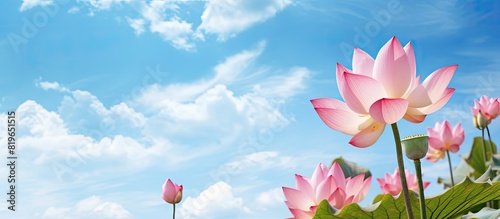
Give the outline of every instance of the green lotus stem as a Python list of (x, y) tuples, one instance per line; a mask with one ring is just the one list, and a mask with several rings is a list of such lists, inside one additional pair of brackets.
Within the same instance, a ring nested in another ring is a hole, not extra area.
[(418, 184), (419, 190), (420, 207), (421, 219), (426, 219), (426, 213), (425, 198), (423, 184), (421, 169), (421, 163), (419, 159), (414, 160), (414, 161), (417, 177)]
[(402, 191), (404, 196), (404, 200), (408, 219), (414, 219), (413, 211), (412, 208), (410, 200), (409, 192), (407, 183), (406, 178), (404, 165), (402, 152), (402, 148), (399, 131), (396, 123), (391, 124), (391, 125), (393, 132), (396, 148), (396, 152), (399, 171), (400, 175), (400, 179), (402, 186)]
[(493, 149), (493, 144), (492, 142), (490, 133), (489, 128), (487, 125), (486, 128), (489, 140), (489, 146), (491, 155), (492, 155), (494, 154)]
[(484, 129), (481, 129), (482, 135), (481, 134), (482, 140), (482, 146), (484, 158), (485, 166), (488, 160), (486, 148), (486, 144), (484, 136)]
[(450, 155), (448, 150), (446, 151), (448, 160), (449, 167), (449, 171), (450, 173), (452, 186), (454, 186), (455, 185), (454, 180), (453, 172), (452, 167)]
[[(488, 160), (487, 156), (486, 147), (486, 143), (484, 137), (484, 129), (485, 128), (481, 129), (482, 145), (482, 149), (484, 158), (485, 166), (486, 166)], [(486, 202), (486, 207), (491, 207), (490, 202)], [(490, 176), (491, 178), (491, 175)]]
[(173, 219), (175, 219), (175, 202), (173, 205)]
[[(489, 147), (491, 155), (491, 159), (493, 159), (493, 153), (494, 155), (493, 148), (493, 144), (491, 139), (490, 130), (489, 132), (489, 128), (486, 124), (486, 130), (488, 135), (489, 143)], [(494, 203), (496, 202), (492, 201), (490, 206), (492, 206), (495, 208), (498, 208), (498, 206), (494, 206), (495, 205)], [(490, 175), (491, 173), (490, 177), (493, 178), (491, 175), (493, 174), (491, 172)], [(490, 204), (489, 202), (486, 204)]]

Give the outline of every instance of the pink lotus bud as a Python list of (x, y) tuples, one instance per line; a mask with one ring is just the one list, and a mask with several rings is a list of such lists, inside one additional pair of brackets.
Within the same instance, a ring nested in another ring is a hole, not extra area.
[[(500, 116), (500, 99), (498, 98), (490, 98), (486, 96), (482, 96), (479, 101), (475, 100), (474, 105), (471, 109), (474, 117), (475, 115), (476, 119), (479, 119), (479, 111), (488, 123), (486, 124), (490, 124), (492, 120)], [(478, 123), (478, 126), (475, 127), (481, 127)], [(479, 123), (479, 120), (475, 121)]]
[(474, 116), (473, 117), (473, 122), (475, 127), (481, 130), (485, 128), (491, 121), (492, 120), (487, 120), (486, 118), (480, 110), (479, 110), (477, 114)]
[(183, 187), (182, 185), (178, 185), (174, 183), (169, 179), (167, 179), (163, 185), (162, 189), (162, 193), (163, 201), (164, 199), (167, 203), (174, 204), (179, 203), (182, 199), (182, 193)]

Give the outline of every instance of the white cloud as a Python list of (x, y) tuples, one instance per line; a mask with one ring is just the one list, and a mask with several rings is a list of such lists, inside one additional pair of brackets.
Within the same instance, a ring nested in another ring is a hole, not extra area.
[(28, 100), (19, 106), (16, 113), (19, 117), (19, 124), (22, 125), (19, 133), (25, 131), (24, 135), (25, 134), (29, 134), (31, 136), (53, 136), (66, 135), (67, 131), (64, 122), (58, 114), (54, 112), (50, 112), (45, 109), (40, 105), (33, 101)]
[[(285, 126), (291, 122), (289, 115), (279, 109), (282, 103), (267, 97), (251, 92), (240, 95), (236, 95), (224, 85), (218, 85), (209, 89), (192, 101), (188, 101), (182, 102), (168, 99), (168, 94), (164, 98), (149, 102), (142, 102), (139, 106), (148, 106), (148, 110), (154, 110), (149, 114), (154, 114), (148, 120), (145, 126), (144, 132), (149, 136), (153, 136), (156, 138), (161, 138), (161, 136), (172, 136), (183, 137), (190, 140), (192, 147), (202, 146), (206, 147), (208, 142), (222, 142), (227, 145), (251, 134), (253, 130), (272, 128), (276, 126)], [(152, 93), (149, 97), (157, 96), (162, 97), (160, 95)], [(197, 136), (195, 139), (192, 138), (193, 134)]]
[(133, 19), (127, 18), (127, 20), (129, 24), (134, 30), (136, 35), (140, 35), (145, 31), (144, 27), (145, 23), (145, 20), (143, 19)]
[(283, 193), (282, 188), (275, 188), (263, 192), (257, 195), (256, 200), (258, 205), (259, 205), (264, 208), (267, 208), (279, 205), (283, 205), (285, 200)]
[(123, 120), (129, 122), (132, 127), (141, 127), (145, 124), (146, 120), (145, 116), (142, 114), (129, 107), (127, 104), (122, 102), (117, 105), (112, 106), (109, 111), (119, 117)]
[(242, 31), (257, 23), (262, 22), (272, 17), (277, 13), (291, 4), (291, 0), (250, 1), (242, 0), (208, 0), (205, 6), (205, 10), (201, 16), (202, 22), (198, 28), (198, 31), (202, 31), (211, 34), (218, 34), (218, 41), (224, 41)]
[[(282, 102), (288, 98), (293, 96), (302, 91), (306, 88), (306, 81), (310, 76), (310, 72), (307, 68), (301, 67), (295, 67), (286, 72), (278, 71), (281, 75), (268, 76), (275, 73), (268, 68), (260, 67), (255, 64), (256, 60), (262, 53), (265, 46), (265, 42), (260, 42), (256, 47), (250, 50), (245, 50), (227, 58), (224, 62), (217, 65), (214, 69), (214, 76), (209, 79), (202, 79), (191, 83), (175, 84), (164, 86), (156, 84), (147, 87), (132, 101), (131, 105), (138, 106), (149, 106), (145, 110), (154, 112), (160, 110), (163, 114), (173, 118), (195, 120), (202, 120), (206, 117), (211, 105), (215, 107), (217, 102), (228, 102), (226, 109), (232, 109), (238, 112), (236, 114), (247, 113), (245, 117), (255, 121), (250, 114), (256, 111), (265, 112), (269, 115), (273, 113), (274, 108), (273, 104)], [(237, 87), (243, 89), (243, 94), (237, 95), (228, 88), (237, 83)], [(249, 87), (249, 90), (245, 90), (244, 87)]]
[(147, 104), (151, 107), (161, 107), (163, 101), (177, 101), (182, 102), (187, 101), (191, 101), (215, 85), (220, 84), (230, 84), (244, 77), (250, 79), (255, 73), (251, 72), (251, 68), (254, 64), (256, 59), (260, 56), (264, 49), (266, 44), (263, 40), (254, 48), (250, 50), (245, 50), (227, 58), (224, 61), (213, 68), (215, 74), (210, 80), (203, 79), (189, 83), (171, 84), (167, 86), (154, 85), (147, 87), (137, 99), (142, 104)]
[(92, 196), (78, 202), (74, 206), (70, 207), (51, 207), (45, 210), (43, 214), (43, 218), (60, 219), (71, 219), (78, 218), (82, 219), (91, 218), (111, 218), (115, 219), (130, 218), (132, 217), (131, 213), (128, 211), (121, 205), (117, 203), (104, 201), (98, 196)]
[(191, 24), (184, 21), (177, 17), (174, 17), (167, 20), (151, 21), (151, 25), (150, 28), (151, 32), (155, 33), (159, 33), (164, 39), (171, 42), (173, 46), (179, 49), (191, 50), (194, 49), (194, 44), (189, 41), (188, 37), (192, 32), (191, 28)]
[[(136, 35), (142, 34), (148, 30), (152, 33), (156, 33), (166, 41), (172, 44), (175, 48), (190, 51), (195, 50), (195, 40), (204, 40), (204, 34), (216, 34), (218, 41), (224, 41), (247, 29), (257, 23), (265, 21), (273, 17), (279, 12), (283, 10), (291, 4), (291, 0), (250, 1), (242, 0), (208, 0), (205, 5), (205, 9), (201, 15), (201, 24), (195, 29), (192, 22), (189, 22), (180, 12), (185, 11), (180, 6), (190, 1), (143, 1), (121, 0), (77, 0), (81, 5), (71, 7), (67, 12), (71, 14), (77, 13), (84, 7), (88, 7), (88, 16), (94, 16), (96, 11), (109, 10), (115, 7), (130, 7), (139, 12), (139, 15), (126, 16), (128, 23)], [(38, 6), (53, 4), (55, 0), (24, 0), (19, 10), (23, 11)], [(191, 11), (186, 11), (189, 15)]]
[(98, 10), (109, 10), (114, 4), (118, 5), (122, 3), (128, 3), (132, 1), (130, 0), (78, 0), (79, 2), (83, 2), (88, 5)]
[[(93, 17), (96, 11), (109, 10), (114, 7), (128, 6), (136, 10), (140, 13), (134, 18), (130, 17), (126, 17), (129, 24), (137, 35), (143, 34), (147, 30), (160, 36), (178, 49), (191, 51), (195, 49), (195, 40), (204, 40), (204, 34), (216, 34), (218, 37), (218, 41), (224, 41), (247, 29), (256, 23), (263, 22), (273, 17), (292, 3), (291, 0), (250, 1), (242, 0), (210, 0), (206, 1), (205, 8), (201, 16), (201, 24), (194, 30), (193, 23), (189, 22), (181, 16), (181, 5), (189, 1), (142, 1), (120, 0), (77, 0), (81, 5), (88, 6), (88, 15)], [(40, 6), (52, 4), (54, 0), (23, 0), (20, 10), (26, 10), (36, 6)], [(67, 12), (73, 14), (79, 12), (81, 8), (73, 5)]]
[(260, 151), (262, 152), (257, 152), (238, 157), (233, 161), (225, 164), (220, 167), (219, 171), (225, 170), (234, 174), (246, 173), (255, 171), (259, 171), (268, 169), (273, 168), (286, 168), (291, 166), (289, 165), (293, 165), (291, 161), (293, 157), (285, 156), (279, 156), (279, 153), (275, 151)]
[[(102, 163), (120, 163), (129, 170), (138, 170), (151, 165), (161, 157), (170, 157), (168, 161), (173, 163), (183, 161), (177, 157), (179, 153), (186, 153), (182, 149), (177, 153), (165, 153), (173, 145), (166, 140), (142, 142), (133, 138), (118, 133), (134, 135), (120, 126), (141, 128), (146, 120), (142, 114), (136, 112), (122, 103), (114, 106), (109, 110), (103, 107), (95, 97), (94, 102), (77, 101), (74, 105), (64, 106), (63, 114), (64, 120), (57, 112), (50, 112), (34, 101), (27, 101), (19, 106), (17, 110), (19, 135), (23, 144), (22, 150), (25, 157), (30, 157), (35, 165), (43, 165), (56, 162), (62, 162), (65, 166), (79, 167), (81, 171), (87, 171), (80, 168), (90, 160)], [(90, 122), (98, 122), (112, 119), (110, 123), (119, 126), (113, 130), (94, 129), (70, 116), (73, 113), (88, 119), (94, 117)], [(87, 128), (87, 132), (77, 133), (82, 129), (71, 132), (66, 127), (66, 122), (70, 122), (71, 126), (82, 128)], [(195, 153), (183, 157), (189, 159), (200, 154)], [(79, 104), (90, 107), (81, 109), (77, 108)], [(82, 114), (82, 112), (90, 112), (92, 116)], [(85, 96), (86, 92), (74, 91)], [(109, 137), (105, 137), (106, 131), (110, 133)], [(79, 174), (80, 178), (87, 175)], [(84, 125), (84, 127), (77, 126), (76, 124)], [(139, 132), (137, 139), (141, 138)], [(86, 174), (91, 174), (92, 170)]]
[(202, 218), (206, 219), (215, 218), (223, 218), (229, 216), (234, 215), (234, 210), (242, 211), (250, 214), (250, 209), (244, 206), (244, 202), (242, 198), (234, 196), (232, 187), (224, 182), (221, 181), (216, 183), (200, 193), (198, 197), (187, 197), (183, 202), (179, 211), (180, 216), (184, 218)]
[[(197, 144), (206, 147), (208, 142), (224, 142), (228, 144), (244, 137), (255, 128), (271, 127), (275, 124), (284, 125), (288, 124), (290, 118), (286, 118), (282, 113), (276, 109), (277, 105), (267, 98), (260, 96), (248, 94), (237, 96), (224, 85), (216, 85), (192, 101), (186, 102), (179, 102), (166, 98), (159, 103), (153, 102), (141, 104), (143, 106), (148, 106), (159, 111), (154, 111), (154, 115), (149, 118), (144, 131), (149, 136), (153, 136), (156, 138), (161, 138), (161, 136), (171, 136), (184, 137), (191, 140), (190, 141), (194, 148)], [(198, 137), (195, 139), (191, 138), (194, 134)]]
[(183, 1), (149, 1), (113, 0), (77, 0), (90, 7), (89, 8), (88, 16), (94, 16), (94, 11), (105, 10), (109, 10), (115, 6), (127, 5), (133, 8), (139, 12), (139, 18), (134, 18), (126, 17), (129, 25), (133, 28), (136, 35), (139, 35), (145, 32), (147, 27), (150, 32), (159, 34), (164, 40), (170, 42), (176, 49), (193, 50), (195, 46), (191, 39), (193, 36), (192, 24), (187, 22), (178, 16), (177, 11), (181, 8), (177, 5)]
[(254, 91), (262, 95), (270, 97), (287, 98), (295, 95), (306, 88), (305, 81), (310, 77), (311, 73), (307, 68), (301, 67), (297, 67), (292, 69), (291, 69), (287, 75), (281, 75), (272, 77), (265, 81), (261, 83), (254, 86)]
[(129, 107), (126, 103), (120, 103), (108, 109), (99, 101), (97, 97), (86, 91), (75, 90), (77, 91), (71, 91), (71, 95), (64, 96), (58, 111), (64, 120), (69, 123), (68, 127), (71, 131), (87, 134), (93, 130), (100, 133), (101, 137), (108, 136), (115, 134), (126, 133), (131, 136), (139, 136), (142, 128), (146, 122), (146, 117), (142, 114)]
[[(142, 27), (146, 21), (150, 24), (149, 28), (152, 33), (157, 33), (165, 40), (171, 42), (174, 47), (179, 49), (190, 50), (194, 49), (194, 43), (190, 39), (193, 32), (192, 29), (192, 24), (185, 21), (173, 13), (179, 8), (176, 2), (168, 1), (152, 1), (148, 4), (141, 1), (141, 16), (144, 18), (135, 19), (136, 23), (128, 21), (137, 34), (139, 27)], [(138, 19), (143, 24), (141, 25), (137, 24)], [(171, 13), (175, 15), (166, 16)]]
[(254, 48), (250, 50), (245, 50), (241, 52), (229, 57), (223, 62), (214, 67), (215, 76), (212, 81), (212, 84), (217, 83), (222, 83), (226, 84), (235, 82), (237, 80), (247, 80), (251, 79), (256, 73), (249, 72), (251, 69), (252, 65), (254, 65), (256, 60), (263, 52), (266, 46), (266, 42), (261, 40)]
[[(159, 138), (165, 138), (165, 136), (173, 136), (190, 139), (192, 147), (200, 147), (208, 142), (220, 142), (215, 145), (229, 144), (247, 136), (254, 130), (269, 128), (276, 126), (285, 126), (291, 122), (290, 117), (278, 109), (290, 98), (306, 88), (305, 82), (310, 74), (307, 69), (298, 67), (286, 72), (280, 71), (272, 71), (255, 64), (256, 60), (263, 51), (265, 43), (262, 42), (252, 49), (243, 51), (228, 58), (214, 68), (214, 74), (211, 78), (203, 79), (190, 83), (168, 85), (164, 86), (157, 84), (146, 87), (140, 94), (129, 102), (130, 106), (142, 112), (149, 117), (143, 132), (150, 137)], [(281, 76), (272, 76), (277, 72), (284, 74)], [(235, 86), (236, 92), (230, 89)], [(194, 134), (197, 138), (193, 139)]]
[(65, 88), (67, 87), (62, 86), (57, 82), (39, 81), (38, 81), (34, 84), (39, 87), (40, 87), (44, 90), (54, 90), (62, 92), (69, 92), (69, 89)]
[(19, 10), (22, 11), (24, 11), (32, 8), (38, 6), (44, 6), (48, 5), (53, 4), (53, 0), (23, 0), (22, 4)]
[[(80, 157), (85, 161), (101, 162), (107, 163), (119, 158), (124, 165), (141, 169), (155, 163), (162, 157), (166, 158), (168, 165), (183, 162), (202, 156), (208, 156), (226, 146), (236, 142), (256, 130), (278, 126), (283, 127), (291, 122), (290, 118), (278, 109), (284, 100), (303, 88), (304, 75), (308, 74), (306, 69), (292, 70), (289, 76), (273, 76), (261, 79), (266, 83), (257, 83), (262, 89), (258, 92), (251, 88), (237, 95), (221, 82), (229, 84), (240, 81), (251, 83), (248, 77), (255, 73), (249, 69), (260, 69), (253, 63), (263, 51), (265, 43), (261, 42), (253, 49), (244, 51), (228, 58), (214, 68), (214, 78), (180, 85), (152, 86), (160, 89), (156, 90), (148, 88), (144, 94), (128, 103), (120, 103), (107, 108), (97, 97), (86, 91), (77, 90), (71, 91), (55, 82), (40, 82), (36, 84), (44, 89), (64, 90), (69, 93), (63, 97), (57, 113), (48, 111), (34, 101), (28, 101), (20, 106), (19, 112), (22, 116), (21, 127), (29, 136), (24, 137), (25, 147), (36, 152), (33, 159), (37, 164), (43, 164), (50, 160), (60, 161), (69, 158)], [(253, 154), (243, 159), (249, 165), (258, 162), (269, 162), (265, 159), (259, 160), (257, 154)], [(262, 91), (271, 91), (273, 87), (283, 94), (278, 96)], [(265, 169), (277, 163), (261, 163)], [(148, 162), (135, 162), (139, 158)], [(112, 158), (108, 161), (103, 161), (104, 157)], [(285, 158), (280, 158), (280, 162), (287, 162)], [(168, 152), (174, 148), (176, 153)], [(176, 93), (185, 94), (176, 97)], [(275, 156), (271, 151), (268, 156)], [(194, 133), (198, 138), (192, 139)], [(82, 178), (88, 175), (79, 174)], [(269, 71), (262, 71), (262, 75)], [(189, 145), (182, 144), (189, 141)], [(201, 88), (195, 87), (201, 84)], [(168, 92), (157, 92), (163, 90)]]
[(79, 12), (80, 10), (80, 8), (75, 6), (71, 7), (68, 11), (68, 13), (73, 14), (75, 14)]

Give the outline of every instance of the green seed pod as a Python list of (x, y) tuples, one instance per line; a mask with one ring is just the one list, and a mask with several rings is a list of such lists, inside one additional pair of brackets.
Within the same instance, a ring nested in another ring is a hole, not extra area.
[(428, 149), (428, 136), (423, 135), (419, 134), (421, 135), (416, 135), (410, 136), (405, 138), (401, 141), (403, 150), (405, 154), (409, 159), (414, 160), (418, 160), (423, 158), (426, 156)]

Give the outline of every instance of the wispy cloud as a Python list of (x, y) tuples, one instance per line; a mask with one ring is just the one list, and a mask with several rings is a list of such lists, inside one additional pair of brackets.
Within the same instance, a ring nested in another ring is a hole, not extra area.
[(228, 184), (224, 182), (217, 182), (203, 191), (196, 197), (186, 197), (181, 206), (179, 213), (184, 218), (223, 218), (228, 217), (234, 214), (234, 210), (236, 210), (248, 213), (251, 211), (245, 205), (244, 200), (240, 197), (236, 197), (233, 193), (233, 188)]
[(105, 201), (97, 196), (92, 196), (87, 198), (80, 201), (73, 206), (61, 207), (51, 207), (45, 210), (43, 214), (43, 218), (60, 219), (83, 218), (81, 219), (89, 218), (101, 218), (105, 219), (107, 218), (120, 219), (133, 218), (130, 212), (126, 210), (123, 206), (117, 203)]
[[(446, 34), (455, 34), (459, 31), (474, 25), (479, 24), (493, 15), (495, 10), (498, 10), (493, 8), (498, 8), (498, 4), (493, 2), (483, 1), (480, 3), (473, 1), (449, 0), (445, 0), (441, 1), (423, 1), (413, 2), (405, 4), (405, 7), (411, 7), (411, 10), (406, 9), (400, 20), (400, 25), (406, 25), (409, 23), (421, 28), (427, 28), (432, 27), (433, 31), (422, 31), (419, 37), (437, 34), (440, 36), (444, 36)], [(477, 4), (481, 4), (482, 7), (478, 7)], [(482, 4), (490, 4), (487, 6)]]
[(127, 20), (129, 24), (134, 30), (136, 35), (140, 35), (145, 32), (145, 28), (146, 22), (144, 19), (135, 19), (127, 18)]
[(241, 156), (235, 157), (235, 161), (232, 161), (222, 165), (219, 169), (222, 170), (229, 170), (233, 174), (250, 173), (248, 172), (262, 171), (267, 170), (271, 168), (278, 168), (280, 169), (293, 167), (292, 157), (288, 156), (280, 156), (278, 152), (274, 151), (261, 151)]
[(35, 82), (36, 87), (37, 86), (40, 87), (44, 90), (54, 90), (62, 92), (69, 92), (69, 89), (61, 85), (57, 82), (40, 81), (40, 79)]
[(137, 159), (135, 158), (148, 156), (156, 154), (155, 150), (162, 150), (155, 147), (145, 148), (142, 144), (131, 138), (118, 135), (112, 137), (98, 136), (89, 137), (92, 132), (86, 132), (87, 136), (80, 134), (71, 134), (67, 128), (66, 121), (64, 121), (58, 113), (48, 111), (40, 105), (33, 101), (27, 101), (19, 106), (17, 112), (20, 118), (19, 123), (19, 133), (24, 142), (24, 146), (25, 150), (32, 151), (28, 154), (37, 154), (33, 161), (36, 164), (40, 165), (50, 161), (64, 161), (68, 156), (83, 162), (103, 156), (107, 156), (119, 158), (131, 161), (136, 167), (143, 166), (138, 163), (132, 161)]
[(269, 78), (265, 81), (254, 86), (253, 88), (255, 92), (261, 94), (265, 96), (273, 97), (286, 98), (293, 96), (305, 90), (307, 86), (306, 85), (306, 81), (310, 78), (311, 74), (310, 70), (304, 67), (295, 67), (289, 71), (289, 74), (285, 75), (274, 76)]
[(500, 73), (500, 56), (497, 51), (497, 45), (484, 44), (479, 46), (475, 45), (471, 45), (467, 50), (458, 51), (457, 54), (467, 59), (472, 60), (480, 65), (467, 69), (465, 73), (457, 76), (454, 80), (462, 86), (464, 87), (456, 92), (475, 96), (477, 98), (483, 95), (494, 95), (500, 93), (500, 79), (498, 76)]
[(264, 209), (272, 207), (283, 204), (285, 202), (285, 198), (283, 194), (282, 188), (275, 188), (259, 193), (256, 198), (256, 202)]
[(64, 96), (58, 109), (63, 119), (69, 123), (68, 128), (72, 131), (88, 133), (81, 129), (92, 130), (90, 129), (100, 130), (101, 137), (114, 135), (120, 133), (127, 133), (131, 136), (135, 137), (139, 135), (147, 120), (143, 114), (133, 109), (123, 102), (117, 104), (107, 109), (104, 105), (98, 98), (87, 91), (76, 90), (71, 92), (71, 95)]
[[(156, 33), (166, 41), (172, 44), (175, 48), (190, 51), (194, 51), (196, 47), (195, 42), (201, 40), (205, 40), (205, 34), (213, 34), (217, 35), (217, 40), (222, 42), (232, 37), (256, 24), (268, 20), (287, 7), (292, 4), (292, 0), (283, 0), (261, 1), (260, 2), (239, 0), (235, 1), (223, 0), (216, 0), (198, 1), (205, 4), (201, 17), (201, 22), (198, 27), (194, 27), (192, 22), (188, 21), (177, 12), (190, 1), (139, 1), (135, 2), (130, 0), (77, 0), (81, 5), (89, 10), (88, 15), (93, 16), (100, 11), (106, 11), (116, 7), (129, 7), (134, 9), (139, 13), (135, 15), (127, 15), (125, 18), (134, 31), (136, 35), (140, 35), (144, 33), (148, 30), (152, 33)], [(53, 0), (24, 0), (19, 10), (23, 11), (38, 6), (45, 6), (53, 3)], [(68, 12), (72, 14), (79, 12), (81, 7), (73, 6)]]
[(182, 102), (187, 101), (191, 101), (216, 85), (221, 84), (229, 85), (233, 83), (237, 80), (241, 80), (241, 77), (247, 77), (255, 73), (250, 71), (257, 58), (261, 55), (265, 47), (266, 43), (262, 40), (257, 46), (252, 49), (240, 52), (225, 59), (225, 61), (217, 65), (213, 68), (214, 74), (211, 79), (202, 79), (188, 83), (170, 84), (166, 86), (162, 86), (158, 84), (153, 85), (148, 87), (138, 96), (136, 101), (142, 104), (148, 103), (150, 107), (160, 107), (165, 100)]
[(149, 24), (149, 30), (153, 33), (157, 33), (165, 40), (170, 42), (175, 48), (187, 50), (191, 50), (195, 47), (190, 38), (192, 34), (192, 24), (187, 22), (175, 15), (175, 11), (179, 8), (177, 2), (167, 1), (151, 1), (149, 4), (141, 2), (140, 10), (142, 19), (134, 19), (130, 24), (134, 29), (137, 35), (145, 24), (140, 24), (147, 21)]
[(21, 5), (19, 10), (21, 11), (25, 11), (35, 7), (38, 6), (44, 6), (52, 4), (54, 0), (23, 0), (23, 1)]
[(444, 31), (455, 30), (461, 28), (464, 23), (463, 22), (464, 16), (466, 12), (465, 9), (466, 4), (464, 1), (450, 0), (445, 1), (438, 1), (440, 2), (432, 1), (427, 1), (423, 2), (419, 5), (421, 10), (426, 12), (419, 14), (425, 18), (419, 17), (419, 24), (423, 26), (432, 26), (442, 28), (440, 29)]
[(291, 0), (252, 1), (238, 0), (234, 1), (230, 0), (208, 0), (205, 6), (205, 10), (201, 16), (202, 22), (197, 29), (199, 31), (210, 34), (216, 34), (218, 41), (224, 41), (242, 31), (257, 23), (262, 22), (272, 17), (277, 13), (291, 4)]
[(91, 11), (96, 10), (109, 10), (112, 6), (117, 5), (119, 5), (125, 3), (129, 3), (133, 0), (78, 0), (76, 1), (81, 2), (87, 5), (91, 8)]

